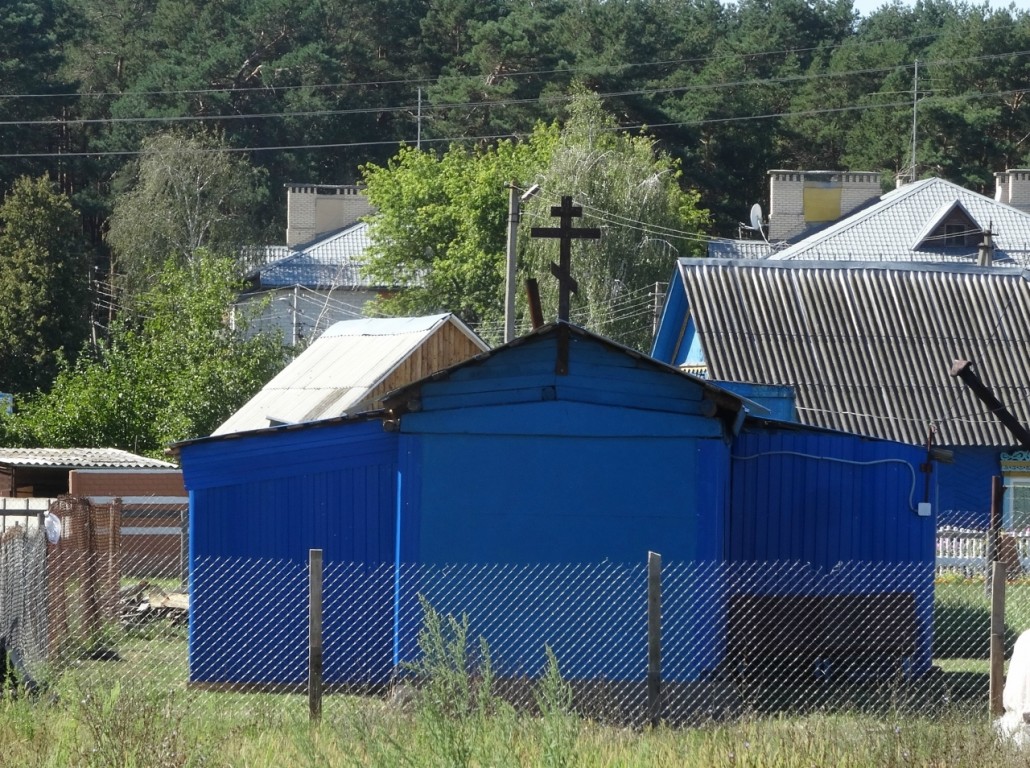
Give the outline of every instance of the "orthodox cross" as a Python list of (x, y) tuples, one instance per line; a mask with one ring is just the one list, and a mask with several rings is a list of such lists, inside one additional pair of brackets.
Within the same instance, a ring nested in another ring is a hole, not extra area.
[(551, 206), (551, 216), (559, 218), (560, 227), (532, 227), (531, 237), (557, 238), (560, 242), (560, 258), (558, 266), (551, 262), (551, 272), (559, 280), (559, 297), (558, 320), (569, 321), (570, 309), (570, 293), (578, 292), (578, 284), (571, 274), (571, 243), (573, 239), (600, 239), (600, 232), (599, 228), (572, 228), (572, 218), (582, 217), (582, 207), (572, 205), (572, 196), (563, 196), (561, 206)]

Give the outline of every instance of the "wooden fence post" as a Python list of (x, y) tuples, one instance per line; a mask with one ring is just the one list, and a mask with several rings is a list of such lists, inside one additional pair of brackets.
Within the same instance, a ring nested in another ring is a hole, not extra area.
[(311, 723), (318, 723), (321, 718), (323, 685), (322, 666), (322, 620), (323, 554), (321, 549), (310, 549), (309, 554), (309, 653), (308, 678), (309, 719)]
[(987, 582), (986, 586), (988, 597), (991, 592), (992, 563), (999, 559), (1000, 548), (999, 542), (1002, 526), (1004, 486), (1002, 477), (993, 475), (991, 489), (991, 502), (989, 524), (988, 530), (986, 560), (987, 558), (986, 575)]
[(655, 728), (659, 723), (661, 715), (661, 554), (648, 552), (647, 600), (648, 665), (647, 680), (648, 712), (650, 725)]
[(1004, 658), (1005, 609), (1006, 567), (1004, 562), (997, 561), (992, 563), (991, 605), (990, 664), (989, 691), (991, 717), (997, 717), (1003, 714)]

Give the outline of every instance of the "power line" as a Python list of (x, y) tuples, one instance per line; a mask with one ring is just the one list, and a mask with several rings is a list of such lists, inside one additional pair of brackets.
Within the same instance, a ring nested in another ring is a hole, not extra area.
[[(789, 117), (801, 117), (889, 108), (907, 108), (911, 106), (911, 101), (890, 102), (793, 111), (784, 111), (769, 113), (655, 123), (639, 123), (616, 126), (608, 130), (615, 132), (643, 129), (682, 127), (693, 127)], [(407, 144), (406, 140), (387, 140), (310, 144), (280, 145), (249, 147), (229, 147), (183, 150), (192, 153), (253, 153), (275, 151), (326, 150), (381, 146), (401, 146)], [(85, 157), (94, 158), (118, 156), (139, 156), (146, 153), (142, 150), (108, 150), (104, 151), (74, 151), (27, 153), (0, 153), (0, 158), (62, 158)], [(525, 138), (532, 134), (523, 131), (435, 138), (423, 138), (422, 143), (447, 144)], [(932, 97), (935, 101), (948, 102), (959, 102), (999, 96), (1023, 95), (1030, 92), (1029, 88), (985, 93), (979, 92), (950, 97)], [(476, 106), (491, 106), (487, 102)]]

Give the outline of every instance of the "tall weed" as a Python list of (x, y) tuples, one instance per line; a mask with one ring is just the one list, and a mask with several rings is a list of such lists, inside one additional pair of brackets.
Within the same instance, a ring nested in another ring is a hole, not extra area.
[[(419, 732), (425, 735), (428, 747), (442, 764), (459, 768), (476, 764), (493, 716), (500, 714), (501, 702), (494, 696), (493, 687), (494, 678), (488, 646), (484, 639), (480, 639), (477, 659), (470, 658), (468, 617), (442, 616), (420, 595), (424, 621), (418, 637), (419, 659), (404, 666), (415, 676), (419, 689), (416, 699), (416, 718)], [(489, 762), (496, 763), (495, 754)]]
[(125, 689), (117, 682), (109, 688), (95, 687), (79, 691), (77, 718), (87, 737), (80, 747), (78, 764), (90, 768), (105, 768), (111, 766), (122, 768), (182, 768), (205, 764), (197, 729), (185, 722), (186, 706), (172, 694), (138, 689)]
[(568, 683), (562, 679), (556, 657), (551, 647), (547, 646), (545, 650), (547, 658), (547, 669), (538, 682), (533, 695), (540, 714), (540, 725), (539, 732), (541, 755), (541, 765), (551, 768), (569, 768), (576, 765), (576, 745), (579, 733), (579, 720), (572, 711), (573, 697), (572, 690)]

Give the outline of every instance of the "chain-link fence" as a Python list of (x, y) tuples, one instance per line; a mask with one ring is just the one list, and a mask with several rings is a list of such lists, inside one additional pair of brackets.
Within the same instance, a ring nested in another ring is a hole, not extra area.
[[(534, 709), (538, 682), (557, 672), (568, 685), (573, 710), (604, 722), (685, 724), (786, 713), (907, 707), (930, 714), (960, 707), (987, 712), (991, 623), (989, 590), (980, 565), (919, 563), (665, 562), (554, 564), (375, 565), (328, 561), (314, 579), (309, 562), (208, 557), (189, 564), (189, 591), (183, 581), (185, 532), (175, 511), (157, 509), (128, 521), (114, 505), (100, 509), (61, 500), (61, 540), (48, 542), (42, 520), (8, 528), (0, 542), (0, 641), (12, 675), (38, 686), (100, 688), (119, 682), (156, 690), (185, 691), (214, 702), (226, 716), (260, 705), (307, 716), (314, 654), (326, 708), (357, 695), (371, 700), (415, 694), (434, 673), (463, 674), (519, 708)], [(1030, 624), (1030, 585), (1016, 565), (1009, 578), (1004, 616), (1006, 650)], [(126, 527), (155, 529), (125, 536)]]

